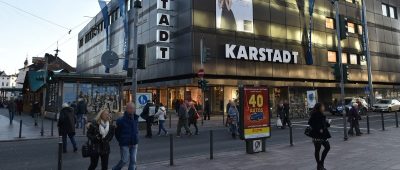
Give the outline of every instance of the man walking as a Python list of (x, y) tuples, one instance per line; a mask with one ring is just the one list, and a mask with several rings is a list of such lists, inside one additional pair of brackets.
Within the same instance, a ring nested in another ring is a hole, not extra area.
[(362, 134), (359, 127), (359, 121), (361, 118), (361, 116), (359, 114), (359, 107), (357, 103), (353, 103), (353, 107), (350, 109), (348, 117), (348, 121), (350, 124), (350, 128), (348, 132), (349, 135), (354, 135), (354, 133), (353, 129), (355, 129), (356, 133), (356, 136), (360, 136)]
[(177, 128), (177, 137), (181, 137), (181, 131), (182, 127), (184, 127), (186, 131), (186, 135), (192, 135), (192, 134), (188, 126), (188, 122), (189, 114), (188, 115), (189, 108), (188, 110), (189, 104), (187, 100), (184, 100), (186, 101), (182, 104), (181, 105), (178, 111), (178, 116), (179, 118)]
[(121, 160), (119, 162), (116, 166), (111, 169), (113, 170), (121, 170), (125, 165), (129, 163), (128, 170), (136, 170), (136, 161), (138, 145), (138, 121), (139, 117), (136, 113), (136, 108), (134, 103), (127, 103), (126, 110), (123, 116), (116, 121), (116, 130), (115, 135), (120, 147)]
[(60, 112), (59, 120), (58, 121), (59, 135), (62, 136), (63, 146), (63, 153), (66, 153), (67, 151), (67, 136), (68, 136), (72, 144), (74, 149), (73, 150), (75, 153), (77, 150), (77, 145), (74, 137), (75, 135), (75, 121), (76, 121), (73, 108), (69, 107), (70, 106), (66, 103), (64, 103)]
[(84, 124), (84, 119), (83, 119), (84, 117), (87, 113), (87, 105), (84, 99), (83, 98), (79, 98), (78, 101), (76, 115), (77, 115), (77, 119), (76, 128), (83, 128)]
[(10, 122), (10, 124), (11, 126), (14, 118), (14, 116), (16, 112), (16, 104), (13, 98), (12, 97), (8, 105), (9, 116)]
[(205, 103), (204, 114), (203, 112), (204, 116), (204, 120), (206, 120), (207, 117), (209, 121), (210, 119), (210, 111), (211, 113), (210, 104), (208, 98), (205, 98)]
[(287, 124), (290, 128), (291, 124), (289, 117), (290, 109), (289, 103), (286, 99), (283, 104), (283, 112), (284, 114), (282, 119), (281, 117), (282, 121), (282, 129), (284, 129), (286, 125)]
[[(142, 113), (140, 115), (145, 121), (146, 119), (146, 138), (152, 138), (152, 131), (151, 127), (154, 120), (154, 113), (155, 111), (153, 103), (152, 103), (149, 99), (143, 109)], [(151, 108), (153, 109), (150, 109)]]
[(38, 118), (41, 111), (41, 107), (39, 103), (40, 102), (35, 101), (32, 106), (32, 114), (31, 114), (34, 119), (34, 125), (37, 126), (38, 126)]

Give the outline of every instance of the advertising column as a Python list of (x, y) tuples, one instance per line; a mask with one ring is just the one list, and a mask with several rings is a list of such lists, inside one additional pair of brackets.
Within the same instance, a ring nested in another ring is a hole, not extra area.
[(239, 106), (240, 112), (240, 120), (239, 118), (240, 126), (240, 131), (241, 139), (246, 141), (246, 152), (249, 153), (265, 152), (265, 139), (270, 137), (270, 114), (269, 105), (268, 88), (264, 87), (243, 87), (239, 89), (240, 93), (240, 102)]

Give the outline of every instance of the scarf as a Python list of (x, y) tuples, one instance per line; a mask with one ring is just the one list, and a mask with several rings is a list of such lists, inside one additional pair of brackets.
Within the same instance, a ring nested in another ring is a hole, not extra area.
[(99, 131), (103, 139), (104, 138), (105, 138), (109, 131), (109, 121), (104, 122), (102, 119), (100, 122), (99, 129)]

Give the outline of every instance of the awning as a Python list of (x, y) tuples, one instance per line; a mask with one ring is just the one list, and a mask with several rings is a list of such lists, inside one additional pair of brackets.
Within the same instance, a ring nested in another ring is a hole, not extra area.
[(29, 80), (28, 78), (29, 82), (29, 85), (30, 91), (35, 92), (39, 89), (44, 85), (44, 80), (43, 80), (45, 71), (30, 71), (28, 72)]

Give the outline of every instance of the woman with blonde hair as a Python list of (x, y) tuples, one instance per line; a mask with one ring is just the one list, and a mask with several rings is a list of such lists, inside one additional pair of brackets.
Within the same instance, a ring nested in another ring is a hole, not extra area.
[(92, 148), (93, 154), (92, 152), (91, 158), (90, 165), (88, 169), (91, 170), (95, 170), (97, 166), (99, 158), (100, 156), (101, 160), (101, 169), (103, 170), (107, 170), (108, 168), (108, 162), (110, 151), (110, 142), (112, 139), (114, 135), (114, 131), (115, 127), (112, 125), (111, 118), (110, 114), (108, 110), (102, 110), (96, 115), (95, 120), (88, 124), (89, 128), (88, 129), (87, 136), (90, 142), (90, 148)]

